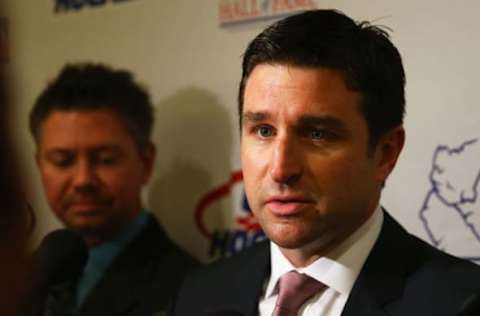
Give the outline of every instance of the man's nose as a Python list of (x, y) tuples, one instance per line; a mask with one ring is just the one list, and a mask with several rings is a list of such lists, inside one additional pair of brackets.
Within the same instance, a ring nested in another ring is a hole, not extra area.
[(76, 189), (80, 189), (96, 185), (98, 178), (95, 167), (93, 163), (86, 160), (80, 160), (77, 165), (74, 171), (73, 184)]
[(288, 136), (283, 136), (278, 138), (274, 141), (270, 164), (270, 177), (276, 182), (282, 184), (292, 185), (300, 179), (303, 171), (303, 164), (301, 152), (299, 152), (298, 144), (295, 143), (295, 140)]

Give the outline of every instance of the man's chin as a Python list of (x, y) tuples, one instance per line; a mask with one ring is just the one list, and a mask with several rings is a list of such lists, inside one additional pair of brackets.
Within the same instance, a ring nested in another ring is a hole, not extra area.
[(297, 249), (311, 250), (312, 249), (321, 249), (328, 246), (328, 244), (333, 240), (329, 236), (319, 231), (310, 231), (296, 227), (296, 229), (284, 229), (272, 231), (266, 231), (266, 234), (269, 238), (271, 240), (281, 248), (292, 250)]
[(94, 234), (98, 234), (105, 230), (105, 224), (104, 222), (97, 219), (95, 220), (91, 219), (87, 220), (83, 219), (75, 219), (65, 222), (65, 226), (69, 229), (70, 229), (82, 235), (89, 234), (87, 235)]
[(294, 249), (298, 249), (302, 248), (309, 243), (308, 241), (301, 239), (297, 239), (289, 238), (291, 239), (283, 238), (278, 238), (274, 239), (270, 238), (275, 244), (281, 248), (293, 250)]
[(74, 231), (82, 237), (85, 241), (89, 247), (94, 247), (110, 239), (111, 238), (111, 234), (107, 232), (109, 230), (103, 226), (96, 224), (84, 224), (80, 225), (71, 225), (66, 227)]
[(290, 249), (296, 249), (301, 248), (307, 244), (311, 243), (311, 238), (308, 238), (308, 236), (303, 236), (299, 234), (294, 234), (280, 233), (276, 232), (274, 233), (270, 233), (269, 235), (268, 231), (266, 234), (269, 238), (272, 241), (276, 244), (281, 248)]

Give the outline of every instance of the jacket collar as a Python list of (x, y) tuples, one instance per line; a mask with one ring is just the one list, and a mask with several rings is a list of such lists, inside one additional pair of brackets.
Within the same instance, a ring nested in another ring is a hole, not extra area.
[(264, 289), (266, 277), (270, 274), (270, 248), (269, 239), (260, 243), (252, 249), (253, 252), (249, 260), (245, 263), (243, 268), (238, 272), (233, 280), (236, 284), (233, 288), (246, 290), (242, 293), (237, 293), (236, 298), (235, 306), (238, 306), (240, 314), (248, 316), (256, 316), (258, 313), (258, 303)]
[(354, 316), (388, 315), (388, 311), (393, 308), (395, 300), (401, 296), (405, 285), (405, 281), (408, 275), (417, 264), (418, 255), (411, 252), (418, 248), (411, 246), (412, 238), (388, 213), (384, 212), (384, 221), (380, 235), (365, 263), (353, 288), (341, 316)]
[[(141, 290), (145, 284), (148, 284), (155, 268), (155, 260), (154, 256), (161, 256), (162, 252), (166, 253), (171, 244), (160, 226), (150, 213), (147, 223), (137, 236), (116, 259), (106, 271), (99, 283), (92, 290), (79, 312), (78, 316), (89, 315), (97, 315), (107, 312), (108, 315), (123, 315), (129, 310), (135, 307), (144, 294)], [(150, 249), (153, 241), (158, 251), (152, 252)], [(108, 306), (108, 311), (100, 310)], [(142, 262), (141, 266), (137, 262)]]

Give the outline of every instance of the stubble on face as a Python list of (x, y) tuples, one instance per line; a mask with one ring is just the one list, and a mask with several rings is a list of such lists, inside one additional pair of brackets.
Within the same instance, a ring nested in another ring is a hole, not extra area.
[(37, 158), (47, 198), (52, 209), (59, 219), (69, 228), (78, 232), (93, 243), (97, 243), (109, 238), (136, 216), (141, 209), (140, 195), (141, 189), (149, 177), (154, 156), (144, 161), (127, 129), (117, 114), (109, 110), (95, 110), (93, 111), (56, 111), (48, 116), (42, 126), (42, 133), (39, 144)]
[(242, 122), (241, 154), (245, 188), (250, 205), (266, 234), (286, 252), (296, 252), (297, 262), (303, 261), (299, 257), (315, 257), (323, 254), (343, 240), (366, 220), (373, 212), (378, 202), (379, 186), (375, 176), (375, 164), (373, 158), (368, 157), (368, 134), (365, 120), (359, 110), (360, 95), (347, 89), (342, 75), (334, 70), (305, 68), (279, 64), (273, 65), (262, 64), (255, 67), (246, 84)]

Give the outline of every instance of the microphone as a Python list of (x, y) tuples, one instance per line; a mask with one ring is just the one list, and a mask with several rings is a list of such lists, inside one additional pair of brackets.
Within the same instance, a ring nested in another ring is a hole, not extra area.
[(31, 310), (29, 311), (30, 315), (41, 314), (45, 306), (49, 291), (52, 286), (59, 285), (68, 281), (74, 280), (80, 276), (88, 260), (88, 249), (83, 239), (79, 235), (72, 231), (67, 229), (61, 229), (49, 233), (42, 241), (39, 247), (33, 255), (32, 262), (30, 291), (27, 299)]
[(59, 284), (77, 277), (81, 274), (88, 260), (88, 249), (84, 241), (79, 235), (68, 229), (61, 229), (49, 233), (42, 241), (37, 251), (35, 252), (33, 261), (35, 265), (33, 272), (33, 277), (35, 281), (35, 285), (39, 287), (48, 287), (55, 284)]
[(458, 316), (476, 316), (480, 315), (480, 293), (475, 293), (468, 297), (463, 304)]

